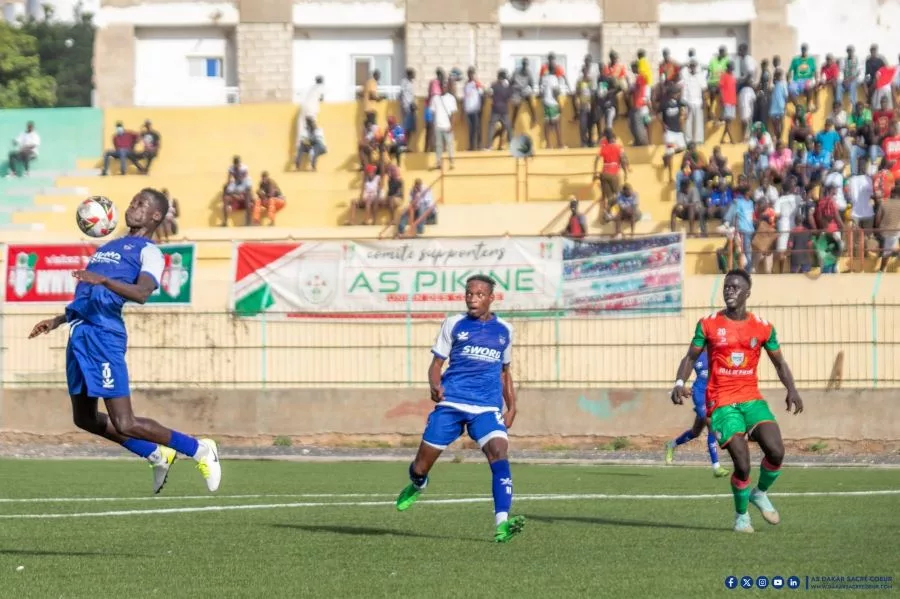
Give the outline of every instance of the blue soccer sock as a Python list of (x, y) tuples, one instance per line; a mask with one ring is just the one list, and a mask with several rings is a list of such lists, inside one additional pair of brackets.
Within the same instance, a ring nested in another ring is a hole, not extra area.
[(492, 491), (494, 502), (496, 521), (497, 525), (507, 520), (512, 503), (513, 489), (510, 466), (507, 458), (490, 463), (492, 474)]
[(197, 457), (198, 451), (200, 447), (199, 441), (195, 438), (173, 430), (171, 434), (170, 440), (167, 446), (182, 454), (192, 458)]
[(428, 475), (419, 475), (414, 472), (414, 463), (411, 463), (409, 467), (409, 477), (411, 481), (418, 489), (422, 490), (427, 486), (428, 482)]
[(157, 444), (143, 440), (131, 438), (127, 438), (122, 444), (123, 447), (133, 453), (145, 459), (150, 457), (158, 448)]
[(707, 438), (709, 456), (713, 467), (719, 466), (718, 449), (718, 445), (715, 436), (712, 431), (708, 431)]
[(693, 431), (689, 429), (676, 438), (674, 442), (675, 446), (679, 446), (688, 442), (696, 438), (696, 436)]

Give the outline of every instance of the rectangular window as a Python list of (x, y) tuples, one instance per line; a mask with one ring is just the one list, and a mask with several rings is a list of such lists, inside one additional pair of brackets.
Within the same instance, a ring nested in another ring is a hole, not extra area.
[(393, 56), (389, 55), (370, 55), (366, 56), (352, 56), (352, 64), (354, 80), (354, 85), (359, 87), (364, 86), (368, 79), (375, 70), (379, 70), (381, 75), (379, 83), (380, 86), (391, 86), (397, 84), (393, 80)]
[(188, 62), (189, 76), (193, 78), (213, 78), (220, 79), (224, 77), (223, 59), (219, 57), (188, 57)]

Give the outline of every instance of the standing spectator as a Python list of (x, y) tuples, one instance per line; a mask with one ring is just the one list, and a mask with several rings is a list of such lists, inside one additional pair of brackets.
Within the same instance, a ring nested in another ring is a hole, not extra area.
[(894, 111), (888, 107), (889, 101), (887, 97), (881, 96), (880, 110), (873, 113), (873, 137), (869, 148), (870, 152), (869, 158), (874, 162), (884, 156), (882, 146), (884, 139), (890, 135), (893, 129)]
[[(38, 157), (41, 141), (39, 134), (35, 130), (34, 122), (27, 122), (25, 131), (17, 136), (13, 141), (13, 145), (14, 149), (8, 154), (8, 170), (7, 177), (18, 176), (28, 176), (30, 172), (30, 163)], [(21, 173), (18, 171), (21, 166)]]
[(687, 105), (681, 100), (679, 88), (673, 87), (671, 95), (662, 107), (659, 117), (663, 127), (665, 149), (663, 157), (663, 165), (667, 169), (669, 182), (673, 182), (673, 156), (686, 150), (687, 144), (683, 127)]
[(469, 67), (467, 74), (468, 79), (463, 89), (463, 105), (466, 116), (469, 132), (469, 151), (475, 151), (482, 148), (482, 114), (484, 89), (482, 84), (476, 77), (476, 72), (474, 67)]
[(689, 178), (685, 178), (680, 181), (676, 195), (676, 203), (673, 208), (670, 220), (670, 230), (674, 233), (676, 217), (684, 221), (688, 221), (688, 235), (693, 237), (695, 221), (699, 220), (700, 229), (701, 235), (705, 237), (707, 233), (706, 222), (706, 211), (704, 206), (698, 189)]
[(587, 224), (585, 216), (578, 211), (578, 200), (572, 195), (569, 202), (570, 214), (566, 226), (561, 235), (573, 239), (583, 239), (587, 233)]
[(629, 125), (633, 138), (635, 146), (644, 146), (649, 145), (649, 137), (647, 127), (649, 120), (649, 110), (648, 106), (649, 94), (649, 85), (643, 74), (639, 72), (639, 66), (636, 61), (631, 64), (632, 72), (634, 76), (634, 82), (631, 88), (629, 107)]
[(769, 119), (774, 138), (777, 140), (783, 139), (783, 135), (784, 121), (788, 96), (788, 90), (786, 82), (784, 80), (784, 73), (780, 70), (775, 70), (773, 77), (773, 86), (769, 109)]
[(377, 69), (372, 72), (365, 85), (362, 94), (362, 102), (365, 119), (364, 125), (370, 125), (375, 123), (377, 119), (376, 114), (377, 104), (383, 100), (383, 96), (379, 94), (378, 88), (381, 76), (380, 70)]
[(325, 86), (323, 77), (320, 75), (315, 77), (314, 84), (308, 91), (302, 103), (300, 112), (303, 118), (310, 118), (316, 121), (320, 112), (321, 104), (324, 99)]
[(103, 170), (100, 175), (107, 176), (109, 169), (109, 163), (111, 159), (118, 159), (120, 163), (120, 174), (125, 176), (127, 168), (127, 162), (129, 158), (133, 156), (134, 147), (138, 139), (138, 135), (131, 131), (126, 130), (122, 121), (116, 123), (115, 132), (112, 139), (113, 143), (113, 149), (106, 152), (104, 156)]
[[(555, 53), (550, 52), (546, 63), (542, 65), (539, 74), (542, 90), (543, 86), (544, 76), (551, 75), (555, 77), (559, 91), (556, 97), (561, 93), (566, 93), (573, 94), (574, 90), (568, 81), (565, 71), (562, 66), (557, 63)], [(574, 96), (573, 99), (573, 118), (577, 118), (574, 105)]]
[(752, 85), (745, 85), (740, 90), (738, 95), (739, 109), (739, 114), (741, 122), (741, 135), (742, 139), (745, 143), (749, 141), (751, 133), (752, 125), (756, 106), (757, 96), (755, 89)]
[(561, 110), (558, 98), (561, 92), (561, 81), (558, 74), (562, 68), (551, 62), (552, 68), (548, 68), (541, 78), (540, 83), (544, 116), (544, 137), (547, 148), (551, 148), (550, 133), (554, 132), (556, 139), (556, 148), (562, 148), (561, 130), (560, 126)]
[(794, 224), (789, 236), (788, 247), (790, 254), (790, 273), (807, 273), (811, 271), (813, 260), (813, 254), (812, 233), (807, 227), (803, 219), (802, 215), (798, 213), (795, 217)]
[(879, 49), (877, 44), (873, 44), (870, 48), (870, 54), (865, 63), (864, 80), (871, 105), (875, 106), (874, 101), (874, 96), (876, 77), (878, 70), (885, 66), (886, 62), (879, 54)]
[(596, 97), (595, 92), (595, 86), (590, 74), (590, 67), (585, 65), (582, 69), (582, 76), (576, 83), (576, 92), (575, 96), (577, 107), (580, 137), (582, 147), (593, 147), (593, 123), (592, 121), (594, 112), (593, 99)]
[[(601, 189), (601, 201), (600, 210), (602, 219), (607, 217), (610, 204), (614, 201), (619, 192), (620, 186), (619, 174), (621, 169), (627, 183), (627, 174), (629, 169), (627, 157), (623, 149), (617, 142), (616, 137), (611, 128), (605, 132), (605, 140), (601, 140), (597, 156), (594, 163), (594, 180), (599, 180)], [(599, 167), (602, 160), (602, 172)]]
[(434, 116), (436, 169), (442, 169), (443, 152), (446, 147), (449, 157), (450, 169), (454, 169), (454, 147), (455, 143), (453, 132), (454, 115), (458, 112), (457, 101), (455, 97), (449, 90), (449, 86), (445, 84), (440, 95), (433, 95), (429, 106)]
[(720, 144), (724, 144), (727, 136), (731, 144), (734, 144), (734, 139), (730, 130), (732, 122), (736, 116), (737, 94), (737, 83), (734, 74), (734, 67), (733, 63), (729, 62), (726, 67), (726, 71), (720, 74), (719, 83), (719, 90), (722, 114), (721, 112), (721, 118), (724, 123), (724, 129)]
[(707, 80), (709, 93), (707, 110), (710, 115), (718, 114), (718, 111), (713, 109), (716, 101), (720, 96), (719, 87), (721, 75), (725, 72), (730, 61), (725, 46), (720, 46), (717, 54), (713, 56), (709, 63)]
[(846, 51), (847, 53), (846, 57), (843, 61), (841, 72), (841, 82), (836, 86), (835, 93), (835, 101), (843, 104), (843, 98), (845, 93), (849, 92), (850, 97), (851, 107), (856, 105), (858, 99), (857, 95), (857, 91), (861, 75), (859, 60), (855, 54), (855, 50), (853, 46), (848, 46)]
[(900, 241), (900, 199), (898, 199), (897, 194), (893, 194), (880, 204), (876, 221), (876, 226), (881, 233), (882, 241), (882, 249), (881, 262), (879, 268), (880, 272), (885, 272), (890, 258), (900, 256), (900, 248), (898, 248), (898, 241)]
[[(519, 67), (513, 73), (511, 87), (507, 80), (505, 71), (500, 71), (505, 75), (502, 79), (510, 89), (507, 98), (512, 107), (512, 130), (510, 130), (509, 123), (508, 110), (504, 109), (503, 113), (506, 117), (506, 126), (508, 140), (511, 131), (514, 131), (517, 123), (519, 111), (522, 106), (527, 107), (530, 115), (530, 128), (533, 128), (537, 120), (532, 99), (536, 86), (529, 65), (528, 58), (522, 58)], [(498, 74), (498, 81), (501, 80)]]
[[(140, 133), (140, 138), (142, 145), (142, 149), (140, 153), (136, 153), (133, 162), (140, 172), (144, 174), (148, 173), (152, 163), (158, 155), (161, 145), (161, 134), (153, 128), (152, 123), (149, 119), (145, 121)], [(138, 162), (140, 159), (145, 161), (143, 165)]]
[(748, 197), (749, 187), (745, 179), (742, 175), (738, 180), (733, 203), (728, 208), (723, 220), (727, 224), (735, 228), (741, 239), (741, 251), (745, 258), (748, 270), (753, 271), (753, 264), (752, 239), (755, 232), (754, 218), (755, 210), (754, 202)]
[(785, 272), (791, 234), (792, 229), (797, 220), (800, 199), (796, 193), (796, 182), (792, 177), (784, 181), (780, 195), (774, 205), (774, 211), (776, 218), (776, 229), (777, 233), (775, 262), (780, 272)]
[(448, 82), (445, 72), (442, 68), (437, 68), (435, 72), (435, 76), (429, 83), (425, 103), (424, 115), (425, 129), (425, 144), (424, 151), (427, 153), (433, 150), (435, 142), (434, 125), (434, 113), (432, 107), (432, 99), (436, 96), (442, 95), (445, 86)]
[(594, 100), (594, 122), (596, 127), (598, 144), (602, 138), (605, 131), (613, 128), (618, 106), (618, 97), (621, 92), (621, 88), (617, 84), (615, 80), (605, 74), (606, 69), (601, 63), (600, 68), (600, 74), (597, 81), (596, 92)]
[(738, 45), (737, 57), (735, 63), (735, 75), (737, 82), (739, 92), (748, 87), (752, 88), (757, 77), (757, 65), (755, 60), (748, 52), (748, 46), (745, 42)]
[(807, 111), (812, 112), (816, 111), (814, 96), (817, 71), (817, 67), (815, 58), (808, 55), (808, 44), (801, 44), (801, 53), (793, 58), (789, 67), (788, 72), (789, 90), (791, 99), (796, 106), (797, 102), (796, 99), (801, 95), (805, 95)]
[(755, 90), (755, 101), (752, 122), (769, 123), (769, 109), (772, 93), (772, 74), (769, 69), (769, 61), (765, 59), (760, 62), (760, 76), (757, 88)]
[(697, 63), (693, 61), (688, 64), (688, 74), (684, 76), (681, 86), (683, 99), (687, 107), (687, 115), (685, 129), (686, 138), (689, 143), (703, 144), (705, 137), (705, 119), (703, 109), (703, 98), (704, 92), (707, 88), (707, 82), (697, 71)]
[(411, 136), (417, 129), (417, 107), (415, 92), (415, 83), (416, 74), (415, 70), (407, 67), (405, 75), (400, 84), (400, 102), (402, 126), (407, 136)]
[(666, 102), (667, 89), (671, 89), (678, 84), (680, 78), (681, 66), (676, 62), (672, 60), (668, 49), (663, 49), (662, 54), (663, 59), (658, 68), (658, 82), (654, 91), (655, 101), (657, 106), (661, 106)]
[(779, 140), (775, 145), (775, 150), (770, 155), (768, 161), (768, 167), (778, 176), (784, 177), (793, 164), (793, 154), (783, 141)]
[(873, 204), (874, 188), (872, 179), (867, 173), (867, 161), (865, 157), (861, 157), (855, 174), (848, 178), (845, 188), (845, 193), (850, 206), (850, 219), (855, 229), (862, 231), (863, 238), (870, 235), (875, 227), (875, 208)]
[(893, 98), (892, 89), (897, 70), (895, 66), (885, 64), (876, 71), (873, 87), (874, 91), (871, 102), (873, 106), (883, 106), (886, 100), (888, 109), (893, 109)]
[[(490, 94), (492, 99), (491, 110), (486, 138), (487, 143), (485, 150), (491, 150), (494, 138), (499, 138), (498, 145), (498, 150), (502, 150), (504, 133), (508, 144), (511, 143), (512, 130), (510, 126), (509, 104), (514, 94), (514, 88), (510, 86), (506, 71), (501, 69), (497, 75), (497, 80), (490, 86)], [(514, 106), (513, 112), (514, 118), (518, 110), (518, 106)], [(522, 102), (527, 101), (530, 108), (530, 101), (523, 97)], [(533, 117), (533, 108), (531, 108)]]

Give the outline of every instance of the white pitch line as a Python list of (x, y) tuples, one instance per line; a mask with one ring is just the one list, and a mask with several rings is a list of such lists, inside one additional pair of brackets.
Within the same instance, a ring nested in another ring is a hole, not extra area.
[[(48, 519), (104, 517), (233, 511), (234, 510), (262, 510), (310, 507), (382, 507), (395, 505), (395, 501), (359, 501), (355, 502), (306, 502), (263, 504), (229, 505), (176, 508), (167, 508), (74, 513), (30, 514), (14, 514), (0, 515), (0, 519)], [(562, 494), (558, 495), (525, 495), (514, 498), (518, 501), (557, 501), (613, 499), (639, 500), (695, 500), (732, 498), (731, 494), (656, 495), (589, 494)], [(900, 495), (900, 489), (866, 491), (775, 493), (771, 495), (781, 497), (851, 497)], [(465, 498), (425, 500), (419, 503), (434, 505), (463, 504), (492, 502), (492, 497), (469, 497)]]
[(68, 497), (46, 498), (0, 498), (0, 504), (21, 503), (72, 503), (113, 502), (160, 501), (171, 500), (197, 500), (220, 499), (232, 499), (236, 500), (249, 499), (284, 498), (347, 498), (352, 497), (365, 498), (392, 497), (397, 494), (377, 494), (349, 493), (344, 494), (324, 493), (322, 494), (257, 494), (235, 495), (213, 495), (171, 496), (171, 495), (127, 497)]

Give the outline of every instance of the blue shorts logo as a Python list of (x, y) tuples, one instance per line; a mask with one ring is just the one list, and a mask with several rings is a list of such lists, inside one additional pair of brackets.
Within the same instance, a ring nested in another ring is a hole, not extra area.
[(741, 576), (741, 587), (744, 589), (753, 589), (753, 578), (750, 576)]
[(756, 583), (758, 588), (760, 589), (764, 589), (768, 587), (769, 583), (768, 578), (764, 576), (761, 576), (757, 578)]
[(783, 577), (779, 576), (774, 576), (771, 581), (771, 585), (774, 589), (779, 590), (784, 588), (785, 582)]
[(800, 589), (800, 581), (799, 577), (795, 576), (788, 577), (787, 585), (789, 589)]
[(738, 584), (738, 580), (736, 576), (727, 576), (725, 579), (725, 585), (727, 589), (733, 589), (737, 588)]

